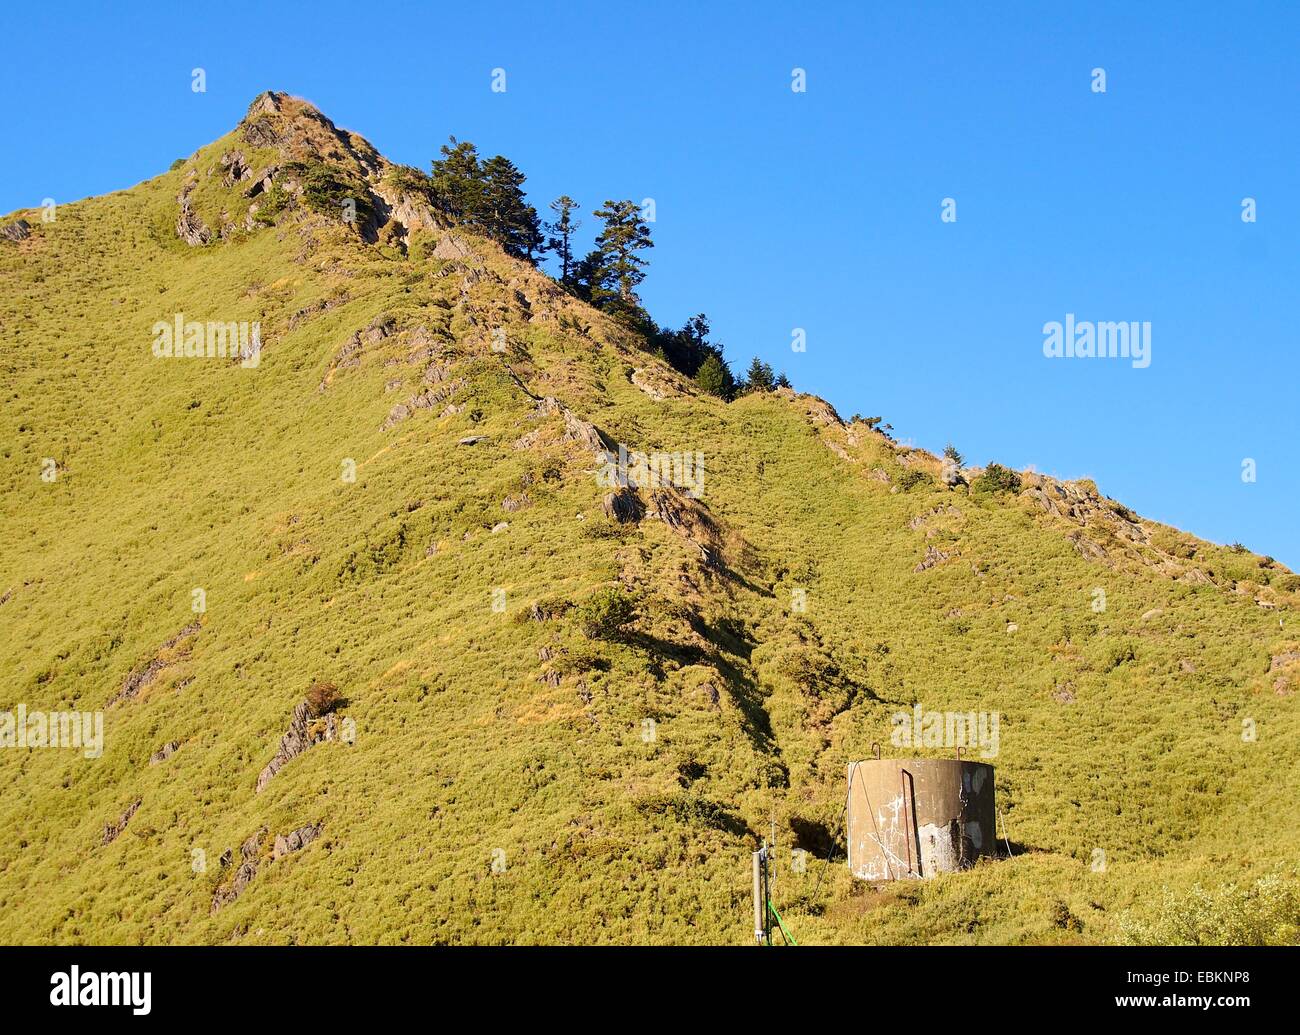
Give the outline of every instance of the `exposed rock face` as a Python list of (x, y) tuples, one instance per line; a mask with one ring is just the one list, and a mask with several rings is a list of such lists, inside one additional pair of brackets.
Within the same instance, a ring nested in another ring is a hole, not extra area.
[[(373, 215), (356, 228), (364, 240), (372, 243), (381, 240), (406, 250), (408, 234), (413, 228), (443, 233), (453, 222), (433, 204), (432, 196), (389, 179), (396, 169), (362, 137), (339, 128), (312, 105), (281, 93), (266, 92), (254, 100), (239, 127), (244, 141), (252, 147), (278, 149), (283, 161), (254, 175), (243, 161), (242, 151), (222, 156), (228, 184), (253, 180), (246, 195), (251, 198), (269, 189), (284, 165), (293, 162), (323, 162), (365, 184), (358, 198)], [(434, 251), (438, 258), (464, 258), (472, 255), (471, 248), (445, 236)], [(278, 181), (288, 193), (300, 193), (302, 185), (286, 175)], [(256, 226), (251, 210), (246, 226)]]
[(932, 519), (947, 516), (958, 518), (963, 516), (961, 510), (954, 506), (948, 505), (934, 508), (924, 513), (916, 515), (908, 521), (907, 526), (910, 530), (915, 531), (925, 529)]
[(673, 531), (696, 547), (705, 566), (712, 568), (721, 566), (722, 560), (720, 549), (721, 538), (717, 525), (699, 501), (685, 495), (675, 488), (663, 487), (652, 491), (649, 495), (646, 514), (650, 519), (662, 521)]
[(0, 239), (15, 242), (22, 241), (30, 236), (30, 224), (24, 219), (19, 219), (0, 228)]
[[(210, 913), (215, 914), (224, 906), (236, 900), (256, 875), (258, 866), (258, 854), (261, 840), (266, 831), (264, 826), (248, 838), (241, 847), (241, 863), (234, 877), (230, 882), (219, 887), (214, 893)], [(223, 865), (227, 865), (227, 855), (222, 856)]]
[(913, 570), (917, 573), (924, 572), (949, 559), (951, 555), (949, 553), (939, 550), (935, 545), (928, 545), (923, 558), (916, 566)]
[(298, 160), (313, 159), (332, 162), (368, 178), (380, 172), (386, 164), (371, 145), (361, 137), (338, 129), (331, 121), (310, 104), (284, 94), (269, 91), (255, 98), (239, 127), (244, 140), (252, 146), (280, 148), (290, 158)]
[(218, 161), (224, 172), (223, 182), (228, 186), (232, 186), (236, 183), (250, 179), (253, 174), (251, 169), (246, 163), (244, 154), (240, 149), (230, 152), (225, 152)]
[(198, 632), (200, 628), (200, 622), (196, 619), (160, 646), (155, 656), (148, 662), (129, 673), (120, 689), (108, 702), (109, 708), (122, 701), (134, 698), (142, 688), (150, 684), (169, 663), (161, 654), (174, 648), (184, 639)]
[(1076, 533), (1070, 537), (1075, 548), (1081, 555), (1090, 560), (1101, 562), (1105, 562), (1109, 559), (1109, 555), (1105, 548), (1089, 539), (1080, 533)]
[(674, 376), (663, 370), (651, 367), (635, 369), (631, 375), (631, 383), (656, 402), (671, 398), (697, 394), (692, 390), (688, 389), (682, 379)]
[(261, 792), (274, 776), (291, 760), (304, 752), (316, 742), (311, 736), (308, 729), (309, 707), (307, 701), (302, 701), (294, 709), (288, 729), (282, 737), (276, 754), (258, 776), (256, 787), (257, 792)]
[(179, 740), (173, 740), (165, 744), (150, 757), (150, 765), (155, 765), (167, 760), (178, 750), (181, 745)]
[(606, 516), (619, 523), (636, 523), (645, 515), (645, 505), (634, 488), (624, 487), (609, 493), (603, 498), (602, 507)]
[(1084, 527), (1102, 522), (1121, 538), (1137, 544), (1147, 544), (1150, 537), (1140, 520), (1125, 507), (1103, 497), (1087, 482), (1062, 482), (1044, 475), (1028, 472), (1022, 476), (1025, 486), (1021, 494), (1034, 500), (1046, 513), (1074, 521)]
[(432, 252), (433, 257), (444, 260), (454, 260), (467, 258), (473, 255), (472, 249), (463, 238), (451, 231), (442, 236)]
[[(375, 193), (382, 200), (387, 220), (399, 224), (404, 230), (417, 229), (440, 230), (450, 227), (450, 219), (439, 212), (422, 197), (393, 189), (381, 185), (376, 187)], [(442, 247), (441, 241), (438, 247)]]
[(141, 805), (141, 799), (137, 799), (129, 805), (114, 823), (105, 825), (102, 836), (101, 844), (106, 845), (111, 843), (124, 831), (130, 820)]
[(367, 345), (374, 345), (397, 333), (396, 321), (386, 314), (379, 314), (366, 327), (353, 333), (336, 354), (319, 386), (319, 390), (323, 392), (327, 389), (337, 371), (355, 369), (361, 365), (363, 353)]
[(799, 394), (795, 396), (805, 404), (807, 412), (814, 424), (830, 427), (843, 427), (844, 422), (831, 404), (817, 396), (809, 394)]
[(1270, 661), (1269, 673), (1279, 670), (1290, 663), (1300, 661), (1300, 650), (1289, 650), (1273, 656)]
[(293, 831), (286, 835), (277, 835), (274, 842), (272, 854), (272, 861), (277, 860), (288, 854), (299, 850), (316, 839), (321, 833), (323, 823), (319, 822), (313, 825), (304, 826)]
[(180, 205), (180, 211), (176, 224), (176, 230), (178, 237), (191, 247), (207, 245), (212, 239), (212, 233), (199, 217), (191, 209), (189, 197), (193, 184), (183, 189), (177, 199)]
[[(538, 400), (533, 412), (533, 418), (538, 419), (559, 415), (563, 418), (563, 430), (560, 434), (560, 442), (577, 444), (585, 450), (589, 450), (597, 463), (605, 462), (607, 451), (611, 448), (607, 440), (594, 424), (584, 421), (553, 397), (548, 396)], [(540, 427), (520, 437), (513, 445), (516, 450), (530, 449), (542, 443), (554, 441), (548, 428)]]
[(582, 420), (566, 408), (562, 410), (565, 424), (564, 440), (577, 443), (586, 448), (590, 448), (598, 458), (604, 453), (607, 447), (606, 441), (594, 424)]

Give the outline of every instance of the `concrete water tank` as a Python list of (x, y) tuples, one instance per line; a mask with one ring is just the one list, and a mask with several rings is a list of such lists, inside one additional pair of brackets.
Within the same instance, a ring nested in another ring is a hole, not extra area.
[(996, 854), (994, 770), (990, 764), (956, 759), (873, 759), (848, 764), (848, 865), (854, 876), (873, 881), (931, 877), (940, 872), (955, 872), (973, 866), (979, 856)]

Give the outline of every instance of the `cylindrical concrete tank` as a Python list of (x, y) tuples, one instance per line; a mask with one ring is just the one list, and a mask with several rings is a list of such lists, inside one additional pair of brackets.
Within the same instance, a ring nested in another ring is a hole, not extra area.
[(990, 764), (954, 759), (875, 759), (848, 764), (848, 865), (854, 876), (873, 881), (931, 877), (939, 872), (952, 872), (972, 867), (979, 856), (996, 853), (994, 770)]

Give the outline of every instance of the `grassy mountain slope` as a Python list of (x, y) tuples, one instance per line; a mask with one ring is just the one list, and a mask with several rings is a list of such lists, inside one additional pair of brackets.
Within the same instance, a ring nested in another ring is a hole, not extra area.
[[(30, 236), (0, 243), (1, 441), (0, 708), (104, 710), (104, 753), (12, 748), (0, 752), (0, 939), (30, 942), (746, 942), (751, 935), (747, 854), (776, 831), (777, 900), (802, 943), (1295, 938), (1300, 656), (1292, 621), (1300, 580), (1276, 563), (1139, 519), (1086, 483), (1060, 484), (1026, 472), (1019, 492), (945, 487), (937, 461), (789, 390), (723, 402), (699, 394), (628, 331), (436, 212), (415, 178), (295, 99), (263, 94), (237, 129), (162, 175), (129, 190), (60, 207), (52, 223), (29, 211)], [(790, 848), (823, 852), (839, 825), (845, 764), (890, 741), (890, 715), (912, 707), (1001, 713), (996, 792), (1015, 855), (932, 881), (874, 888), (850, 877), (841, 861), (794, 870)], [(707, 476), (699, 502), (672, 490), (638, 492), (639, 521), (608, 517), (590, 437), (638, 450), (703, 452)], [(155, 358), (152, 325), (179, 312), (192, 320), (261, 321), (263, 352), (255, 370), (226, 359)], [(312, 681), (335, 682), (356, 735), (316, 742), (255, 789)], [(638, 615), (620, 638), (584, 635), (584, 604), (611, 585), (636, 598)], [(301, 849), (274, 857), (276, 835), (319, 830)], [(361, 197), (357, 225), (339, 222), (338, 199)], [(1201, 909), (1201, 928), (1169, 927)]]

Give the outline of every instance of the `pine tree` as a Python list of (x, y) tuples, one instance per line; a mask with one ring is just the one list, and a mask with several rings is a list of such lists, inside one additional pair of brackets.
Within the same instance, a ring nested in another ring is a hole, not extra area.
[(775, 379), (775, 387), (782, 388), (792, 389), (792, 385), (785, 372), (780, 372)]
[(457, 220), (476, 224), (483, 207), (483, 173), (476, 148), (471, 142), (458, 142), (452, 135), (450, 145), (443, 145), (440, 150), (443, 157), (432, 162), (432, 183), (435, 197), (441, 207)]
[(522, 187), (527, 177), (511, 162), (500, 154), (483, 163), (481, 209), (477, 221), (489, 236), (498, 241), (510, 255), (532, 261), (535, 254), (544, 248), (539, 219), (535, 208), (527, 203)]
[(958, 467), (964, 467), (964, 459), (962, 455), (950, 441), (945, 447), (943, 451), (945, 457)]
[(725, 400), (730, 399), (735, 389), (734, 379), (726, 363), (716, 353), (711, 353), (701, 365), (694, 378), (696, 384), (701, 390)]
[(606, 254), (599, 249), (593, 249), (576, 264), (574, 270), (574, 285), (577, 292), (582, 299), (599, 308), (618, 296), (612, 285), (612, 271)]
[(648, 264), (637, 252), (653, 247), (648, 226), (642, 218), (638, 206), (631, 200), (616, 201), (607, 200), (602, 208), (595, 211), (593, 215), (604, 220), (603, 230), (596, 240), (597, 248), (605, 257), (612, 283), (617, 290), (617, 297), (624, 307), (637, 306), (635, 288), (644, 278), (643, 268)]
[(459, 142), (452, 136), (449, 144), (441, 147), (442, 158), (432, 162), (432, 186), (437, 203), (455, 219), (484, 233), (498, 242), (511, 255), (531, 261), (545, 246), (536, 209), (527, 203), (523, 188), (526, 177), (512, 162), (500, 155), (482, 162), (475, 146), (469, 142)]
[(775, 380), (772, 367), (761, 361), (758, 357), (754, 357), (747, 372), (746, 379), (747, 391), (772, 391), (775, 386)]
[(546, 242), (548, 248), (559, 258), (561, 270), (561, 283), (567, 286), (574, 286), (575, 263), (572, 251), (572, 235), (581, 227), (581, 222), (572, 218), (573, 211), (580, 207), (573, 199), (566, 195), (552, 202), (549, 208), (556, 213), (557, 219), (545, 225), (550, 235)]

